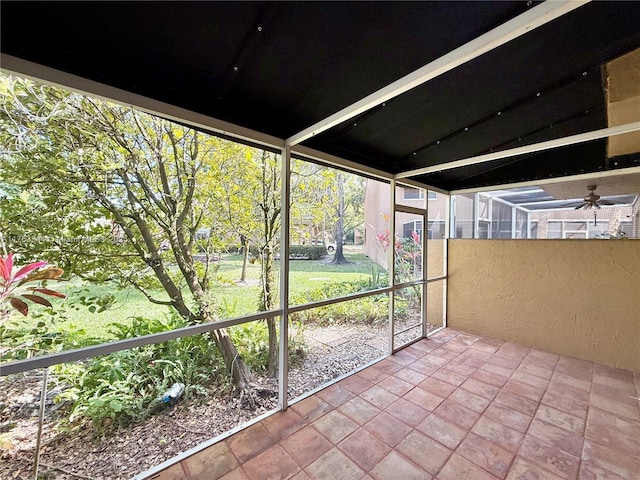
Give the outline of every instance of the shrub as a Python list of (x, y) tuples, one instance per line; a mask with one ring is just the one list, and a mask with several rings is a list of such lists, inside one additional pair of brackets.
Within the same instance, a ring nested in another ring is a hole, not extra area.
[(377, 295), (372, 297), (368, 297), (321, 307), (291, 314), (291, 318), (296, 321), (304, 323), (317, 323), (324, 325), (346, 323), (357, 323), (374, 324), (386, 321), (388, 318), (388, 299), (387, 295)]
[[(157, 400), (174, 383), (185, 383), (184, 399), (188, 400), (206, 396), (208, 388), (225, 388), (229, 386), (224, 363), (210, 334), (200, 334), (160, 343), (117, 352), (81, 363), (57, 365), (55, 369), (60, 381), (69, 386), (63, 393), (58, 396), (57, 401), (71, 400), (69, 421), (74, 422), (89, 419), (97, 431), (101, 432), (142, 420), (167, 407)], [(266, 371), (268, 352), (268, 332), (265, 322), (252, 322), (230, 328), (229, 332), (240, 354), (251, 369), (257, 372)], [(115, 339), (123, 339), (167, 331), (185, 326), (184, 320), (174, 315), (165, 320), (136, 317), (129, 324), (115, 323), (110, 325), (110, 332)], [(304, 353), (304, 342), (301, 334), (291, 336), (289, 342), (290, 360), (293, 365), (302, 360)]]
[[(188, 399), (206, 395), (206, 386), (227, 382), (223, 363), (209, 334), (201, 334), (118, 352), (108, 355), (94, 358), (84, 363), (57, 365), (56, 370), (60, 380), (69, 386), (56, 400), (72, 400), (70, 422), (86, 418), (91, 420), (96, 430), (100, 431), (142, 420), (165, 406), (157, 400), (173, 383), (182, 383), (186, 385), (184, 397)], [(131, 325), (111, 324), (111, 332), (117, 339), (121, 339), (161, 332), (184, 326), (184, 321), (173, 315), (166, 322), (157, 319), (133, 318)]]
[[(234, 326), (228, 329), (229, 334), (246, 364), (255, 372), (261, 373), (267, 372), (268, 360), (268, 329), (265, 321), (258, 321), (241, 324)], [(289, 337), (289, 360), (290, 366), (295, 366), (299, 364), (304, 357), (306, 348), (301, 324), (291, 325), (292, 334)]]
[[(290, 245), (289, 250), (289, 258), (299, 260), (319, 260), (324, 258), (327, 253), (326, 247), (321, 245)], [(251, 256), (256, 259), (260, 258), (260, 251), (255, 245), (251, 245), (249, 251)], [(276, 254), (280, 254), (277, 251)]]
[(289, 251), (290, 249), (290, 258), (299, 259), (313, 260), (317, 260), (321, 259), (325, 257), (327, 253), (326, 247), (322, 245), (291, 245)]
[[(319, 323), (323, 325), (337, 323), (362, 323), (371, 324), (388, 320), (388, 298), (387, 294), (382, 294), (325, 306), (291, 314), (293, 320), (305, 323)], [(344, 282), (326, 283), (320, 287), (309, 290), (297, 295), (292, 296), (292, 304), (303, 304), (343, 296), (354, 293), (370, 290), (380, 286), (373, 284), (371, 279), (363, 279), (354, 281)]]
[(20, 318), (13, 318), (0, 326), (0, 356), (4, 361), (25, 359), (43, 354), (88, 346), (108, 341), (108, 339), (99, 337), (89, 336), (83, 328), (70, 324), (64, 331), (60, 331), (56, 326), (62, 322), (66, 322), (68, 313), (74, 310), (78, 311), (86, 309), (89, 314), (106, 310), (114, 301), (113, 295), (109, 294), (102, 296), (89, 295), (83, 292), (87, 289), (82, 289), (77, 292), (83, 294), (79, 297), (67, 298), (63, 303), (56, 305), (55, 310), (51, 307), (33, 309), (30, 313), (32, 321), (24, 320)]

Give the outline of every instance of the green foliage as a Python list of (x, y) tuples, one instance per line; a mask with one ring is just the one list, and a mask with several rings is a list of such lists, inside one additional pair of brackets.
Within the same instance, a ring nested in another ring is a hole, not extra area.
[(394, 317), (398, 320), (402, 320), (417, 316), (419, 318), (421, 315), (421, 287), (414, 284), (413, 286), (400, 289), (395, 291), (394, 310)]
[[(387, 294), (382, 294), (334, 304), (291, 314), (292, 319), (304, 323), (317, 323), (324, 325), (338, 323), (347, 323), (360, 322), (370, 324), (382, 322), (388, 318), (388, 298)], [(303, 304), (337, 297), (378, 288), (371, 279), (344, 282), (327, 283), (317, 288), (292, 296), (292, 304)]]
[(33, 325), (20, 321), (9, 321), (0, 326), (0, 357), (5, 361), (24, 359), (33, 357), (33, 356), (51, 351), (58, 351), (62, 349), (63, 339), (56, 333), (51, 333), (47, 322), (43, 320), (39, 320)]
[[(139, 421), (167, 407), (157, 399), (175, 382), (186, 384), (184, 396), (187, 400), (207, 395), (206, 387), (216, 384), (223, 387), (225, 375), (224, 365), (218, 354), (215, 344), (207, 333), (123, 351), (92, 359), (86, 363), (57, 365), (56, 370), (61, 381), (70, 386), (58, 397), (56, 401), (71, 400), (70, 422), (79, 421), (85, 418), (90, 419), (98, 432)], [(131, 324), (113, 324), (111, 330), (116, 339), (121, 339), (167, 331), (184, 326), (184, 320), (174, 316), (164, 321), (139, 317), (132, 320)]]
[[(395, 279), (396, 283), (400, 283), (414, 280), (421, 277), (422, 249), (422, 241), (419, 235), (414, 231), (411, 232), (410, 236), (401, 238), (394, 235), (392, 240), (392, 235), (387, 227), (383, 232), (376, 235), (376, 242), (386, 254), (393, 242), (395, 269)], [(385, 221), (388, 225), (389, 218), (388, 215), (384, 215)]]
[[(113, 302), (113, 295), (108, 293), (104, 295), (90, 294), (88, 289), (80, 289), (79, 296), (73, 295), (53, 307), (39, 308), (33, 309), (30, 314), (30, 319), (24, 319), (14, 317), (0, 327), (0, 355), (3, 361), (18, 360), (48, 353), (52, 353), (102, 343), (110, 339), (88, 332), (84, 327), (68, 322), (68, 318), (73, 315), (80, 315), (84, 318), (89, 314), (105, 311)], [(66, 328), (61, 328), (64, 323)]]
[(422, 252), (421, 241), (419, 237), (415, 232), (411, 232), (411, 238), (396, 238), (395, 243), (395, 270), (396, 282), (401, 282), (415, 280), (421, 276), (421, 272)]
[(290, 245), (290, 258), (298, 259), (313, 260), (319, 260), (325, 257), (327, 253), (326, 247), (321, 245)]
[[(255, 372), (266, 373), (268, 366), (268, 329), (265, 321), (259, 321), (242, 324), (229, 328), (228, 332), (246, 364)], [(303, 325), (298, 322), (290, 324), (289, 347), (289, 358), (290, 366), (296, 366), (300, 364), (304, 357), (306, 348), (303, 331)]]
[(388, 276), (387, 272), (381, 269), (379, 265), (374, 263), (371, 267), (371, 277), (367, 280), (367, 284), (364, 290), (373, 290), (385, 287), (389, 285)]
[[(94, 293), (88, 288), (83, 288), (74, 292), (77, 297), (77, 304), (81, 306), (85, 306), (90, 313), (101, 313), (113, 306), (116, 300), (114, 295), (110, 293), (107, 293), (103, 295), (98, 295)], [(79, 306), (74, 305), (75, 310), (79, 310)]]

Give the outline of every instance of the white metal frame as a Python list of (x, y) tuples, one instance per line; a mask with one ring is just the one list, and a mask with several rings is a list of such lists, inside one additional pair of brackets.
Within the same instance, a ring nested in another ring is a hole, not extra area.
[[(279, 389), (279, 408), (284, 411), (288, 404), (287, 391), (288, 313), (313, 307), (381, 293), (389, 293), (389, 353), (394, 353), (394, 290), (414, 284), (423, 284), (423, 337), (426, 319), (427, 283), (443, 281), (444, 300), (446, 299), (447, 259), (447, 239), (444, 252), (445, 268), (443, 276), (427, 279), (427, 236), (423, 233), (423, 277), (420, 281), (394, 285), (395, 273), (392, 247), (388, 260), (390, 286), (376, 291), (294, 307), (288, 306), (289, 268), (288, 255), (290, 159), (293, 155), (367, 175), (376, 178), (389, 180), (391, 209), (390, 230), (395, 233), (396, 180), (403, 179), (401, 183), (450, 195), (495, 190), (496, 186), (448, 191), (432, 187), (414, 180), (410, 177), (574, 144), (640, 130), (640, 122), (604, 129), (495, 153), (467, 158), (441, 165), (412, 170), (395, 175), (361, 165), (300, 145), (304, 141), (393, 98), (588, 3), (584, 0), (570, 1), (546, 1), (525, 13), (447, 54), (287, 139), (278, 138), (159, 101), (4, 54), (0, 55), (0, 64), (3, 70), (129, 106), (201, 129), (272, 149), (282, 150), (282, 196), (283, 200), (281, 248), (280, 305), (278, 311), (262, 312), (213, 324), (199, 325), (166, 332), (9, 363), (1, 366), (0, 374), (6, 375), (92, 357), (262, 319), (280, 316)], [(564, 180), (592, 179), (640, 172), (640, 166), (618, 170), (512, 184), (508, 188), (553, 183)], [(152, 469), (157, 472), (233, 433), (245, 427), (241, 425), (222, 437), (217, 437)], [(474, 232), (478, 231), (478, 199), (474, 203)], [(423, 232), (428, 224), (428, 201), (424, 210)], [(148, 476), (150, 470), (136, 477)], [(268, 413), (253, 421), (264, 418)]]
[[(445, 204), (445, 211), (442, 220), (437, 220), (444, 223), (443, 270), (435, 277), (429, 277), (428, 267), (429, 247), (428, 236), (429, 212), (429, 204), (428, 200), (430, 189), (425, 189), (427, 193), (419, 198), (425, 203), (420, 208), (399, 203), (395, 198), (397, 187), (406, 186), (404, 179), (401, 184), (392, 180), (391, 187), (393, 194), (391, 200), (391, 218), (394, 223), (390, 225), (390, 230), (395, 236), (396, 226), (395, 222), (397, 213), (406, 213), (420, 216), (423, 223), (423, 233), (421, 237), (422, 249), (422, 274), (420, 279), (404, 282), (396, 283), (395, 276), (395, 249), (390, 249), (392, 256), (389, 265), (391, 289), (390, 294), (389, 326), (390, 332), (390, 351), (393, 353), (427, 336), (428, 312), (428, 284), (442, 282), (443, 288), (443, 309), (442, 328), (446, 327), (446, 307), (447, 303), (446, 294), (446, 281), (448, 273), (448, 247), (449, 229), (451, 225), (449, 217), (451, 210), (450, 206), (451, 196), (443, 192), (437, 192), (447, 195), (447, 200)], [(396, 333), (394, 323), (395, 311), (394, 296), (396, 291), (415, 285), (421, 286), (421, 333), (419, 337), (399, 346), (395, 345), (395, 337)]]
[(280, 283), (279, 300), (280, 320), (278, 363), (278, 406), (281, 411), (287, 410), (288, 404), (288, 363), (289, 311), (289, 278), (290, 262), (289, 258), (290, 246), (290, 187), (291, 165), (291, 148), (285, 145), (282, 152), (281, 163), (281, 208), (280, 217), (281, 221), (280, 242)]
[(640, 173), (640, 166), (635, 167), (631, 167), (605, 171), (588, 173), (570, 176), (566, 176), (535, 180), (499, 185), (461, 189), (455, 189), (449, 192), (450, 195), (464, 194), (469, 193), (480, 193), (494, 190), (515, 188), (531, 186), (539, 186), (564, 182), (570, 181), (593, 180), (616, 176), (636, 174)]
[[(514, 204), (499, 197), (488, 195), (484, 195), (479, 192), (475, 192), (473, 200), (472, 238), (479, 239), (479, 227), (480, 221), (484, 221), (489, 224), (488, 233), (488, 238), (493, 238), (492, 234), (493, 218), (493, 202), (498, 202), (506, 206), (511, 208), (511, 238), (515, 240), (515, 236), (517, 229), (517, 211), (524, 212), (527, 216), (527, 235), (523, 238), (529, 238), (530, 234), (530, 226), (531, 222), (530, 215), (531, 211), (518, 204)], [(480, 195), (484, 196), (488, 201), (488, 207), (490, 218), (487, 220), (479, 218), (479, 205)], [(454, 208), (452, 208), (453, 198), (456, 194), (452, 194), (449, 205), (451, 209), (449, 217), (450, 227), (450, 238), (456, 238), (455, 223), (455, 219), (453, 218)], [(498, 191), (498, 188), (493, 189)]]
[(388, 330), (389, 334), (388, 339), (388, 352), (393, 353), (395, 345), (395, 330), (394, 326), (395, 308), (395, 248), (396, 214), (395, 216), (397, 186), (395, 180), (390, 181), (390, 208), (389, 229), (391, 237), (390, 242), (390, 247), (387, 253), (387, 257), (389, 277), (389, 284), (391, 288), (389, 292)]
[(431, 173), (468, 166), (511, 157), (563, 147), (618, 135), (640, 131), (640, 121), (617, 126), (601, 129), (534, 144), (493, 153), (470, 157), (458, 160), (403, 172), (395, 175), (398, 179)]

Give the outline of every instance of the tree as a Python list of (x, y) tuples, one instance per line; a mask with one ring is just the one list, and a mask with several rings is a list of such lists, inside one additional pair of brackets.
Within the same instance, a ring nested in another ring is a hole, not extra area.
[(339, 172), (336, 179), (337, 181), (338, 203), (336, 214), (337, 221), (336, 219), (335, 235), (336, 247), (333, 261), (332, 263), (339, 265), (343, 265), (351, 263), (345, 258), (343, 251), (344, 224), (345, 208), (344, 176), (344, 173)]
[(317, 236), (322, 232), (321, 239), (324, 244), (326, 231), (332, 231), (338, 251), (334, 257), (334, 262), (341, 263), (348, 263), (342, 252), (342, 239), (346, 233), (362, 225), (364, 221), (364, 201), (365, 183), (364, 178), (334, 169), (299, 160), (294, 160), (292, 168), (291, 210), (292, 238), (306, 240), (317, 240)]
[(291, 203), (290, 207), (291, 227), (291, 243), (306, 243), (314, 241), (324, 244), (327, 230), (333, 231), (334, 217), (331, 212), (335, 210), (335, 191), (336, 187), (335, 180), (336, 170), (300, 160), (293, 160), (292, 164), (291, 185)]
[[(236, 145), (236, 152), (214, 165), (215, 172), (210, 178), (213, 182), (210, 187), (213, 199), (224, 220), (228, 231), (233, 231), (245, 240), (244, 256), (251, 244), (256, 248), (261, 269), (260, 280), (261, 289), (257, 307), (258, 311), (267, 311), (276, 308), (277, 304), (275, 272), (275, 255), (279, 246), (281, 202), (280, 181), (280, 163), (278, 155), (266, 151), (240, 145)], [(266, 321), (268, 329), (268, 351), (267, 374), (275, 377), (278, 355), (278, 339), (275, 319), (269, 317)]]
[(346, 174), (344, 182), (344, 201), (345, 205), (344, 212), (344, 229), (345, 235), (352, 231), (354, 232), (354, 240), (355, 238), (355, 230), (364, 226), (364, 210), (365, 200), (366, 178), (356, 175)]
[[(216, 321), (209, 288), (209, 262), (205, 260), (202, 269), (193, 257), (199, 229), (213, 227), (215, 217), (210, 210), (209, 196), (200, 186), (205, 183), (212, 158), (224, 155), (230, 143), (134, 110), (11, 77), (2, 77), (0, 84), (1, 103), (0, 108), (0, 157), (2, 161), (0, 183), (15, 185), (20, 194), (1, 198), (2, 218), (0, 226), (10, 249), (33, 254), (45, 252), (48, 260), (54, 261), (68, 272), (96, 280), (109, 279), (134, 286), (151, 302), (171, 307), (190, 324)], [(211, 333), (238, 391), (249, 391), (250, 373), (224, 328)], [(21, 216), (26, 208), (40, 220), (29, 225)], [(167, 296), (155, 297), (147, 287), (151, 284), (160, 286)]]

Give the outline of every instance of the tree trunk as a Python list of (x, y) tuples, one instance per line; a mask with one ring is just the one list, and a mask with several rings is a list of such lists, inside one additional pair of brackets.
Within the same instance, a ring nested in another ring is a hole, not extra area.
[[(261, 279), (262, 289), (260, 297), (259, 306), (260, 311), (272, 310), (275, 302), (274, 293), (273, 256), (272, 248), (266, 247), (262, 254), (262, 260)], [(268, 353), (267, 374), (271, 377), (275, 377), (277, 371), (278, 351), (278, 337), (276, 329), (276, 322), (274, 318), (266, 319), (268, 330), (268, 342), (269, 348)]]
[(225, 329), (220, 329), (211, 333), (218, 349), (222, 356), (226, 366), (231, 375), (236, 391), (242, 393), (250, 392), (251, 378), (251, 374), (248, 368), (238, 352)]
[(338, 216), (336, 224), (336, 233), (335, 238), (336, 246), (334, 255), (333, 264), (341, 265), (345, 265), (350, 263), (345, 257), (343, 253), (344, 219), (344, 212), (345, 208), (344, 201), (344, 179), (342, 173), (337, 173), (338, 191)]
[(276, 321), (273, 317), (266, 320), (268, 329), (268, 336), (269, 350), (267, 370), (267, 375), (273, 378), (277, 375), (278, 359), (278, 351), (279, 351), (277, 330), (276, 327)]
[[(169, 239), (175, 259), (199, 308), (199, 320), (203, 323), (208, 323), (215, 320), (207, 296), (194, 268), (194, 263), (180, 224), (176, 222), (173, 226), (173, 230), (169, 231)], [(240, 355), (225, 329), (220, 329), (212, 333), (217, 347), (222, 356), (228, 371), (232, 377), (236, 392), (242, 397), (246, 395), (251, 407), (255, 408), (255, 402), (252, 395), (250, 386), (251, 382), (251, 372)]]
[(243, 235), (241, 235), (241, 245), (243, 258), (242, 263), (242, 268), (240, 281), (245, 283), (246, 279), (247, 267), (248, 260), (249, 248), (247, 238)]
[[(238, 352), (227, 332), (226, 329), (219, 329), (211, 332), (211, 335), (225, 363), (227, 371), (231, 376), (235, 389), (235, 393), (242, 395), (249, 394), (248, 396), (251, 407), (256, 407), (251, 394), (251, 390), (250, 386), (252, 381), (251, 372)], [(200, 315), (197, 319), (197, 323), (208, 323), (215, 322), (208, 305), (201, 295), (198, 303), (200, 310)], [(187, 317), (191, 312), (184, 302), (183, 298), (181, 297), (174, 302), (174, 307), (181, 316), (190, 321), (194, 321), (193, 316)]]

